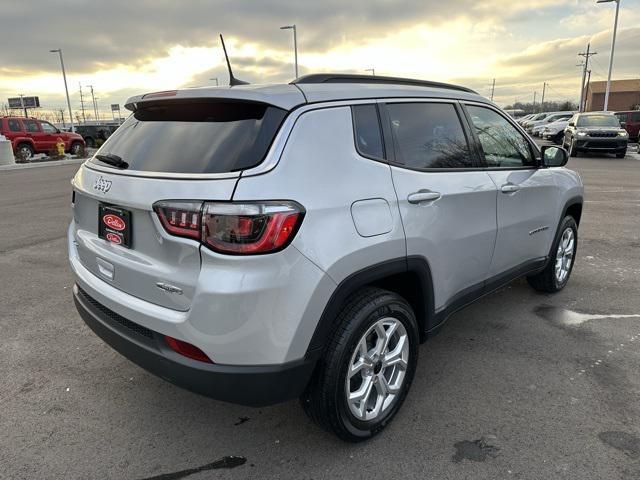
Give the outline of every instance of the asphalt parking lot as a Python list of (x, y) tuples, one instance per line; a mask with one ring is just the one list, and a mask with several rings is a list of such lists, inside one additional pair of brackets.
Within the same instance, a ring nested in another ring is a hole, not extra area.
[(257, 478), (318, 479), (329, 478), (504, 479), (639, 479), (640, 467), (640, 154), (623, 159), (590, 157), (571, 158), (569, 167), (579, 171), (586, 185), (586, 201), (580, 231), (577, 262), (567, 289), (553, 296), (536, 293), (521, 279), (451, 317), (442, 332), (421, 347), (418, 374), (404, 407), (389, 428), (370, 443), (347, 445), (309, 423), (296, 401), (268, 408), (254, 409), (221, 403), (184, 391), (146, 373), (106, 346), (81, 322), (71, 299), (72, 281), (66, 258), (66, 230), (70, 216), (70, 179), (78, 165), (0, 171), (0, 276), (3, 285), (0, 301), (2, 344), (0, 359), (0, 478), (202, 479), (209, 478)]

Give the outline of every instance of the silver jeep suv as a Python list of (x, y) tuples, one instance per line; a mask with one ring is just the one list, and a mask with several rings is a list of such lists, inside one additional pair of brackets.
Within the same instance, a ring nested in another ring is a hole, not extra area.
[(370, 438), (384, 428), (400, 408), (414, 378), (420, 344), (434, 334), (453, 311), (523, 275), (537, 291), (556, 292), (565, 286), (573, 268), (584, 192), (579, 175), (564, 168), (568, 154), (558, 146), (539, 149), (509, 116), (473, 91), (458, 86), (399, 78), (325, 74), (304, 76), (287, 85), (240, 86), (167, 91), (135, 96), (126, 103), (132, 114), (73, 178), (73, 219), (68, 232), (70, 263), (75, 276), (74, 299), (82, 318), (97, 335), (126, 357), (151, 372), (182, 387), (221, 400), (253, 406), (267, 405), (300, 397), (303, 408), (319, 425), (352, 442)]

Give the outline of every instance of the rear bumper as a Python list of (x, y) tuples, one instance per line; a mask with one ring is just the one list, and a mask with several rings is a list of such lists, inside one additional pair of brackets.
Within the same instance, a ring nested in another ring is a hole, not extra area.
[(150, 372), (174, 384), (199, 394), (223, 401), (255, 407), (270, 405), (299, 397), (306, 386), (315, 366), (317, 358), (308, 358), (298, 361), (280, 365), (236, 366), (209, 364), (183, 357), (172, 350), (165, 343), (162, 335), (130, 321), (103, 306), (76, 285), (73, 290), (75, 304), (84, 322), (105, 342), (128, 359)]

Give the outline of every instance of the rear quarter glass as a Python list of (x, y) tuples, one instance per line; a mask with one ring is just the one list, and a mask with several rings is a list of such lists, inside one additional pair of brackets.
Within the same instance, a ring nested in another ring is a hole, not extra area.
[[(117, 155), (129, 164), (128, 171), (207, 174), (232, 172), (252, 168), (263, 161), (276, 134), (286, 115), (286, 111), (269, 105), (253, 102), (200, 100), (196, 102), (161, 101), (149, 103), (132, 114), (119, 129), (112, 134), (101, 148), (100, 153)], [(94, 158), (90, 162), (103, 166), (109, 166)]]

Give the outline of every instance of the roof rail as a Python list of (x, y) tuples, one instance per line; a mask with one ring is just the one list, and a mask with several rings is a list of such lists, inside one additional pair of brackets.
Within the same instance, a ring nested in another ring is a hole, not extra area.
[(466, 87), (439, 82), (397, 77), (351, 74), (334, 74), (328, 73), (324, 74), (308, 74), (293, 80), (290, 84), (306, 84), (329, 83), (352, 83), (385, 84), (408, 85), (427, 87), (448, 89), (477, 94), (478, 93)]

